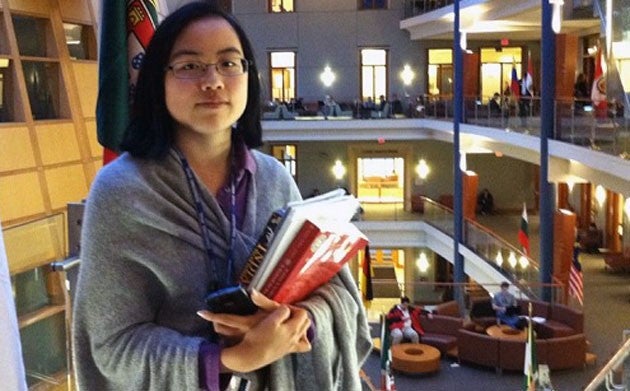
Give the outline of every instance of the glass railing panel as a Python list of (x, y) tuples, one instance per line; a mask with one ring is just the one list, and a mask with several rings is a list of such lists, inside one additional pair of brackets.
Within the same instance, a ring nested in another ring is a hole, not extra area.
[(589, 391), (627, 390), (630, 389), (630, 330), (624, 330), (623, 337), (623, 343), (620, 348), (591, 381), (584, 390)]

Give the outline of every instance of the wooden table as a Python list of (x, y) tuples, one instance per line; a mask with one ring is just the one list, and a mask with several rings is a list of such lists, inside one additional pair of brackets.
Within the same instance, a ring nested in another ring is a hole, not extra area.
[(523, 329), (524, 330), (515, 329), (507, 325), (494, 325), (490, 326), (486, 329), (486, 333), (490, 336), (501, 339), (524, 341), (528, 340), (527, 339), (527, 328)]
[(393, 345), (391, 348), (392, 358), (391, 367), (396, 370), (409, 373), (422, 373), (435, 372), (440, 370), (440, 359), (441, 355), (438, 349), (425, 344), (407, 343)]

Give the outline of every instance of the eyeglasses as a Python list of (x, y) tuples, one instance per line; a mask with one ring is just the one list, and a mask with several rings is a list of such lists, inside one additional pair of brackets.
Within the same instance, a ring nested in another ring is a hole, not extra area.
[(238, 76), (247, 73), (250, 65), (250, 61), (243, 58), (235, 58), (231, 59), (225, 59), (215, 63), (205, 63), (198, 61), (186, 61), (176, 62), (168, 66), (167, 69), (172, 71), (175, 78), (182, 79), (198, 79), (205, 76), (209, 67), (213, 66), (218, 74), (229, 77), (234, 76)]

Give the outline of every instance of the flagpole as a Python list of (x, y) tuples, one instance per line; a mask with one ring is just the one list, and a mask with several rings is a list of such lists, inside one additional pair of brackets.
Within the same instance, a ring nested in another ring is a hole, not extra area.
[(541, 46), (541, 118), (540, 141), (540, 171), (539, 186), (540, 208), (539, 212), (540, 254), (540, 280), (543, 285), (541, 298), (545, 301), (552, 302), (552, 291), (550, 285), (552, 280), (553, 264), (553, 226), (554, 194), (552, 186), (548, 181), (549, 165), (548, 138), (553, 137), (554, 121), (555, 86), (556, 82), (555, 69), (555, 42), (556, 38), (551, 26), (552, 8), (548, 0), (541, 0), (542, 14), (541, 27), (542, 31)]

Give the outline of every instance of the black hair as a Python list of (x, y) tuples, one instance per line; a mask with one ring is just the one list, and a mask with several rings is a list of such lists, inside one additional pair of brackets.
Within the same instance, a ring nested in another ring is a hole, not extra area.
[(401, 302), (402, 303), (410, 303), (410, 301), (409, 297), (405, 296), (403, 296), (403, 298), (402, 296), (400, 300)]
[(511, 285), (507, 282), (505, 281), (501, 283), (500, 286), (501, 288), (508, 287)]
[(243, 50), (244, 56), (250, 63), (248, 74), (248, 90), (246, 108), (236, 124), (235, 137), (239, 138), (251, 149), (262, 145), (261, 111), (260, 100), (260, 84), (252, 46), (243, 29), (232, 15), (225, 12), (212, 1), (195, 1), (181, 7), (165, 18), (156, 30), (147, 48), (139, 74), (131, 114), (131, 120), (121, 144), (121, 151), (127, 151), (136, 157), (158, 159), (165, 157), (175, 138), (174, 120), (167, 109), (165, 98), (165, 73), (173, 46), (183, 30), (195, 21), (210, 17), (220, 17), (227, 21), (236, 32)]

